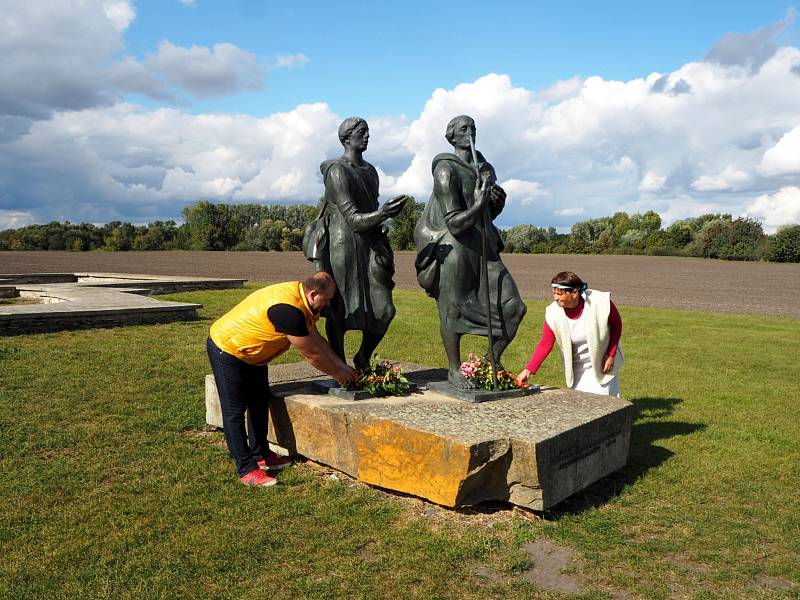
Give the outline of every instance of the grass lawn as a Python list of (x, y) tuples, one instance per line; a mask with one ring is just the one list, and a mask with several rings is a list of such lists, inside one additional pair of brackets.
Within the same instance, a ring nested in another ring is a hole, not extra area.
[[(199, 321), (0, 338), (0, 598), (107, 598), (222, 597), (251, 598), (549, 598), (523, 577), (530, 563), (521, 546), (542, 538), (572, 549), (581, 560), (585, 597), (704, 598), (800, 597), (800, 370), (800, 320), (620, 307), (624, 322), (622, 392), (636, 407), (629, 466), (538, 518), (512, 510), (466, 515), (438, 509), (434, 519), (417, 503), (327, 475), (308, 463), (279, 474), (281, 485), (261, 490), (240, 486), (219, 434), (204, 433), (203, 377), (209, 370), (203, 344), (210, 322), (258, 285), (246, 289), (187, 293), (164, 298), (204, 303)], [(397, 317), (379, 352), (388, 358), (445, 366), (434, 302), (419, 292), (397, 291)], [(532, 301), (521, 331), (503, 361), (514, 372), (524, 365), (540, 332), (544, 303)], [(534, 379), (537, 384), (564, 385), (555, 354)], [(481, 340), (472, 337), (463, 350), (483, 351)], [(300, 360), (293, 351), (280, 360)]]

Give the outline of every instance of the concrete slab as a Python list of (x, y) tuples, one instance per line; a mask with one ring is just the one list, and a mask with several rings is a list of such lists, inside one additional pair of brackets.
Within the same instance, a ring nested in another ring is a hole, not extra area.
[(428, 389), (443, 395), (461, 400), (467, 402), (475, 403), (491, 401), (506, 398), (511, 398), (524, 396), (539, 393), (540, 387), (535, 385), (531, 385), (523, 389), (499, 390), (467, 389), (458, 388), (447, 381), (430, 381), (427, 386)]
[(0, 305), (0, 336), (55, 331), (68, 329), (117, 326), (131, 324), (156, 323), (196, 318), (201, 304), (162, 301), (147, 295), (202, 289), (218, 289), (240, 287), (246, 280), (97, 273), (63, 274), (0, 274), (0, 279), (11, 283), (20, 297), (36, 299), (38, 303)]
[[(353, 390), (340, 387), (338, 383), (332, 379), (311, 381), (312, 391), (332, 395), (342, 399), (353, 401), (358, 401), (375, 397), (370, 392), (362, 390)], [(413, 393), (418, 391), (418, 387), (414, 382), (409, 382), (409, 388), (408, 393)]]
[[(633, 411), (629, 401), (561, 389), (543, 389), (540, 394), (480, 403), (468, 403), (427, 390), (410, 396), (350, 401), (313, 392), (308, 379), (275, 384), (280, 366), (269, 369), (272, 389), (270, 440), (290, 451), (335, 468), (369, 484), (422, 497), (448, 507), (466, 506), (489, 500), (503, 500), (535, 510), (545, 510), (627, 464)], [(206, 404), (218, 403), (212, 377), (208, 375)], [(441, 379), (441, 370), (416, 366), (431, 379)]]

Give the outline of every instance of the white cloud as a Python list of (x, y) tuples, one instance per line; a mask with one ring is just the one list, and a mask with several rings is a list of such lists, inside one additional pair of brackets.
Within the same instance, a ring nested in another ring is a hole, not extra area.
[(800, 187), (794, 186), (788, 186), (782, 188), (773, 194), (763, 194), (746, 207), (746, 216), (754, 217), (762, 221), (766, 233), (774, 233), (781, 225), (790, 224), (800, 224)]
[(181, 4), (192, 7), (196, 7), (196, 0), (178, 0)]
[(273, 63), (272, 68), (278, 69), (283, 68), (292, 68), (301, 67), (311, 61), (304, 53), (298, 53), (296, 54), (278, 55)]
[(302, 105), (287, 113), (278, 113), (262, 119), (238, 115), (192, 115), (168, 108), (150, 112), (129, 104), (110, 108), (58, 114), (51, 120), (34, 123), (29, 134), (13, 144), (6, 153), (0, 153), (0, 189), (9, 190), (9, 196), (29, 208), (41, 221), (56, 213), (77, 221), (105, 222), (119, 218), (139, 222), (160, 218), (176, 218), (182, 207), (201, 199), (230, 202), (263, 200), (316, 202), (322, 190), (318, 164), (342, 152), (336, 133), (340, 119), (324, 104)]
[(774, 24), (746, 33), (729, 33), (723, 36), (706, 55), (705, 60), (729, 66), (744, 66), (756, 71), (778, 51), (778, 37), (793, 24), (797, 15), (797, 11), (793, 6), (788, 8), (785, 17)]
[(800, 127), (796, 127), (784, 135), (783, 135), (776, 145), (766, 151), (760, 164), (760, 171), (767, 176), (774, 175), (800, 174)]
[(145, 66), (162, 77), (170, 84), (184, 88), (198, 97), (225, 95), (244, 89), (259, 90), (264, 84), (264, 69), (258, 65), (256, 56), (228, 43), (215, 44), (212, 48), (197, 46), (186, 48), (174, 45), (166, 40), (160, 43), (157, 53), (146, 58), (144, 62)]
[(217, 44), (210, 48), (197, 46), (183, 48), (165, 41), (141, 63), (130, 56), (118, 56), (125, 48), (123, 35), (136, 16), (132, 2), (125, 0), (65, 0), (44, 5), (40, 2), (15, 2), (3, 8), (0, 19), (0, 116), (32, 120), (49, 118), (55, 111), (73, 111), (112, 105), (128, 93), (141, 93), (159, 101), (178, 102), (181, 93), (188, 92), (197, 98), (260, 89), (264, 86), (265, 69), (255, 55), (230, 44)]
[(748, 186), (752, 182), (752, 177), (747, 173), (730, 165), (717, 175), (704, 175), (692, 182), (692, 188), (698, 191), (702, 192), (725, 191), (729, 190), (738, 191)]
[(8, 229), (15, 229), (35, 223), (36, 220), (32, 213), (25, 212), (4, 210), (0, 209), (0, 231)]
[(129, 0), (105, 0), (103, 3), (103, 9), (107, 17), (117, 30), (124, 30), (128, 28), (130, 24), (135, 18), (135, 11)]
[(651, 171), (647, 171), (642, 179), (638, 189), (643, 192), (658, 192), (664, 185), (667, 178)]
[[(123, 30), (136, 15), (123, 10), (131, 3), (57, 2), (44, 11), (39, 3), (15, 3), (0, 19), (0, 140), (0, 207), (46, 221), (56, 217), (101, 222), (118, 219), (142, 222), (157, 218), (177, 218), (183, 205), (205, 198), (218, 201), (316, 201), (322, 190), (318, 163), (342, 153), (335, 131), (342, 118), (323, 103), (302, 105), (260, 119), (243, 115), (195, 114), (173, 109), (150, 110), (119, 100), (125, 93), (137, 92), (162, 101), (180, 103), (186, 93), (199, 97), (263, 87), (266, 67), (302, 65), (304, 54), (287, 55), (270, 64), (231, 44), (181, 47), (166, 41), (142, 61), (124, 55)], [(780, 189), (800, 186), (797, 144), (800, 119), (800, 48), (774, 45), (774, 30), (752, 48), (685, 64), (675, 71), (620, 82), (595, 76), (567, 79), (538, 92), (514, 85), (509, 75), (493, 73), (448, 89), (434, 89), (419, 115), (370, 115), (371, 139), (366, 158), (380, 169), (382, 198), (405, 192), (425, 201), (431, 190), (431, 161), (436, 154), (453, 150), (444, 138), (446, 123), (457, 114), (471, 114), (477, 121), (477, 145), (494, 167), (510, 198), (497, 224), (506, 227), (521, 223), (565, 228), (580, 218), (606, 217), (621, 209), (630, 212), (659, 211), (665, 222), (714, 211), (741, 215), (760, 193), (775, 205)], [(59, 36), (62, 31), (81, 31), (81, 36)]]
[(585, 210), (583, 207), (571, 207), (567, 208), (561, 209), (555, 211), (555, 214), (563, 216), (571, 217), (580, 215), (584, 214)]
[(123, 47), (122, 40), (123, 30), (133, 17), (132, 7), (126, 2), (75, 1), (49, 3), (33, 2), (4, 3), (0, 18), (0, 114), (30, 119), (46, 118), (56, 110), (80, 110), (84, 108), (111, 104), (114, 96), (97, 83), (103, 78), (102, 64)]
[(578, 76), (569, 79), (558, 81), (547, 88), (537, 93), (537, 99), (547, 103), (557, 103), (565, 100), (578, 94), (583, 87), (584, 79)]
[(509, 179), (498, 184), (503, 188), (507, 195), (507, 200), (506, 204), (517, 203), (524, 205), (528, 205), (542, 199), (546, 199), (552, 196), (549, 192), (543, 189), (541, 184), (537, 182), (527, 181), (516, 179)]

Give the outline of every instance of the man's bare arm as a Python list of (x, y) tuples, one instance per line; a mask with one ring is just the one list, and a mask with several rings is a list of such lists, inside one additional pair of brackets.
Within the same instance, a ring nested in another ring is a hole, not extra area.
[(315, 326), (309, 329), (309, 335), (316, 338), (315, 342), (316, 341), (326, 353), (332, 362), (337, 363), (341, 361), (340, 357), (337, 355), (335, 353), (330, 345), (319, 333)]
[(311, 365), (334, 378), (339, 383), (343, 385), (351, 381), (355, 377), (355, 372), (333, 353), (325, 341), (314, 328), (312, 333), (306, 336), (297, 336), (287, 335), (288, 341), (304, 355)]

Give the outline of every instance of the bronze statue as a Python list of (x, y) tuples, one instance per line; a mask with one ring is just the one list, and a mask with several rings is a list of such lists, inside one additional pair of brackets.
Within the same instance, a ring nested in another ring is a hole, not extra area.
[(324, 314), (326, 318), (326, 334), (331, 347), (338, 356), (345, 360), (344, 337), (347, 330), (361, 330), (363, 334), (360, 348), (352, 360), (356, 368), (367, 368), (372, 355), (385, 334), (395, 314), (392, 298), (394, 268), (394, 257), (388, 238), (388, 228), (384, 221), (400, 213), (408, 196), (398, 195), (379, 207), (379, 179), (375, 168), (362, 157), (369, 140), (369, 127), (364, 119), (352, 116), (341, 123), (338, 134), (345, 151), (340, 158), (325, 161), (320, 165), (325, 187), (319, 218), (307, 228), (304, 244), (305, 255), (314, 262), (315, 270), (331, 273), (339, 289)]
[[(439, 154), (433, 159), (432, 168), (434, 182), (432, 195), (415, 229), (415, 241), (417, 248), (416, 268), (418, 281), (427, 294), (436, 299), (440, 318), (440, 331), (448, 359), (448, 382), (459, 388), (467, 389), (476, 387), (461, 374), (460, 339), (465, 334), (488, 336), (491, 328), (491, 351), (495, 362), (499, 363), (501, 355), (513, 339), (526, 310), (515, 283), (499, 256), (504, 246), (499, 232), (492, 222), (504, 209), (506, 194), (497, 184), (495, 171), (479, 151), (475, 154), (478, 164), (473, 159), (472, 145), (476, 132), (474, 120), (467, 115), (454, 117), (448, 125), (445, 136), (456, 152)], [(482, 246), (486, 248), (485, 257), (488, 274), (488, 287), (481, 282)], [(482, 244), (482, 229), (486, 243)]]

